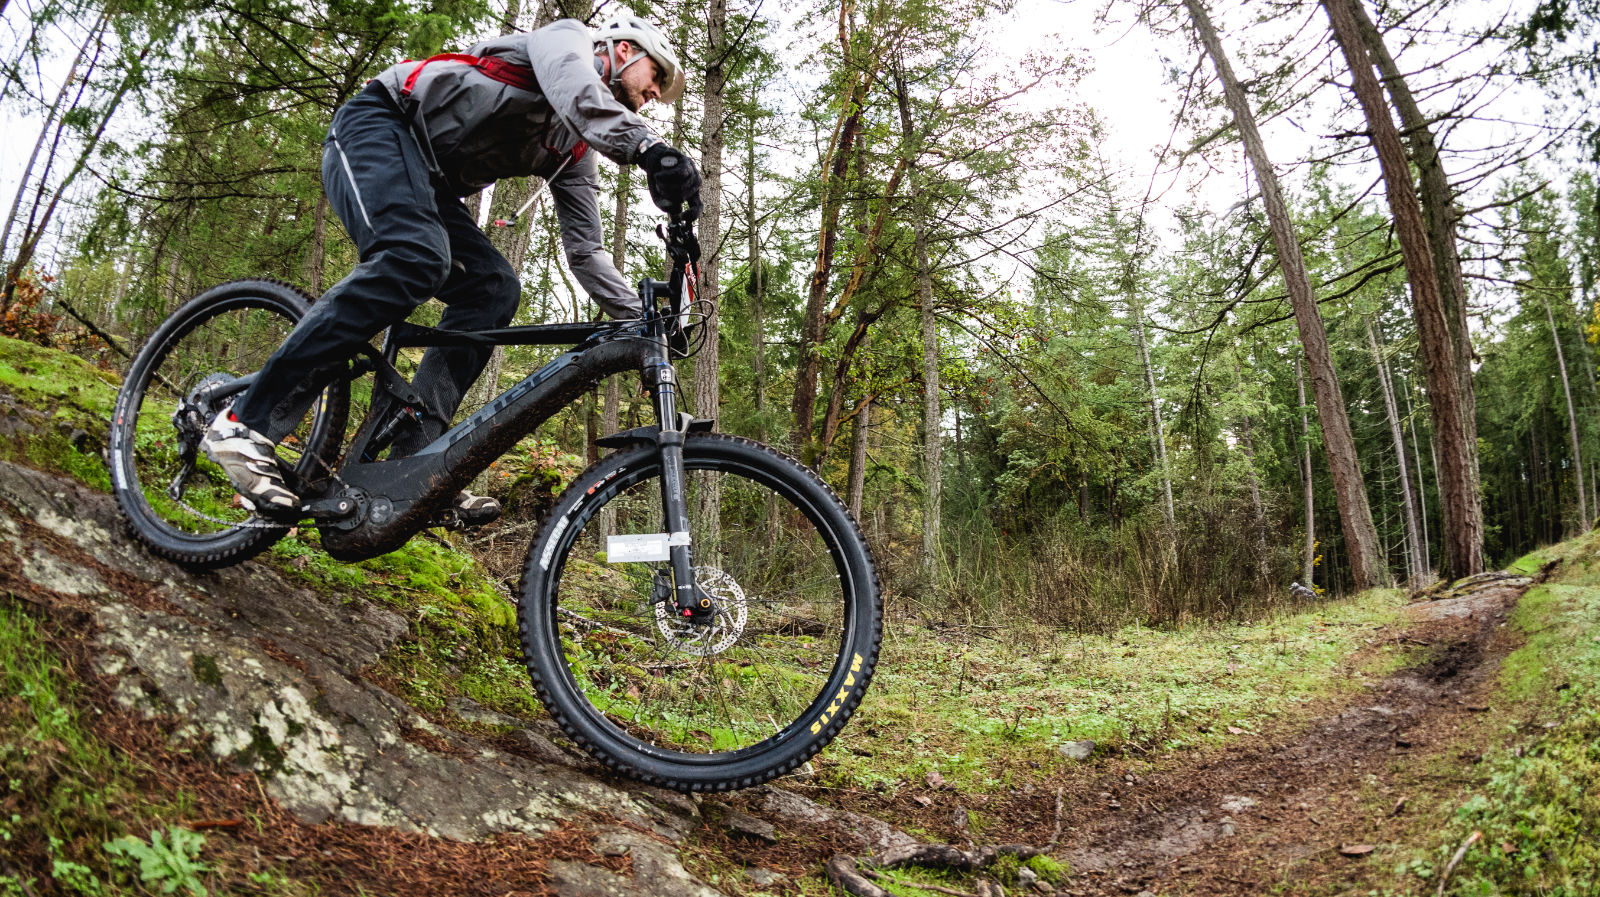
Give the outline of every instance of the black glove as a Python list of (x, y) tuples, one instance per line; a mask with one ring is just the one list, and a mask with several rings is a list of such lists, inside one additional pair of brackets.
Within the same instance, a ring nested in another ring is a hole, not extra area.
[(697, 220), (702, 210), (700, 194), (701, 176), (693, 162), (682, 152), (662, 142), (650, 144), (640, 157), (640, 165), (647, 174), (648, 186), (653, 202), (663, 211), (676, 216), (680, 205), (687, 206), (681, 217), (685, 220)]

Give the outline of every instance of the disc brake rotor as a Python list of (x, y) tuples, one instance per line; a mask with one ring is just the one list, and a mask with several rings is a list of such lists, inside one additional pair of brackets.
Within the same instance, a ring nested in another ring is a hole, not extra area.
[(713, 566), (696, 566), (694, 572), (697, 587), (712, 599), (716, 607), (715, 619), (708, 625), (698, 625), (674, 616), (668, 610), (669, 602), (655, 602), (654, 607), (657, 630), (678, 651), (694, 656), (706, 657), (721, 653), (736, 643), (743, 631), (748, 618), (748, 608), (744, 592), (732, 576)]

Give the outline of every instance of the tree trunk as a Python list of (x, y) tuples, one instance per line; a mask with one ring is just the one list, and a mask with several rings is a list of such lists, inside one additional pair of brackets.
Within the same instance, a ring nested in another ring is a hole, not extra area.
[(1432, 253), (1401, 139), (1383, 99), (1382, 92), (1351, 7), (1355, 0), (1320, 0), (1352, 76), (1352, 88), (1367, 121), (1369, 137), (1377, 155), (1411, 289), (1434, 426), (1434, 442), (1439, 455), (1444, 525), (1444, 578), (1452, 580), (1483, 571), (1481, 506), (1476, 491), (1474, 447), (1468, 444), (1468, 426), (1451, 332), (1440, 294)]
[(1472, 494), (1479, 493), (1475, 396), (1472, 366), (1473, 352), (1468, 324), (1466, 295), (1456, 234), (1458, 221), (1455, 211), (1455, 194), (1444, 171), (1434, 134), (1362, 1), (1352, 0), (1348, 4), (1400, 119), (1411, 149), (1410, 159), (1419, 172), (1419, 196), (1441, 300), (1449, 327), (1461, 402), (1465, 442), (1471, 457)]
[(1388, 423), (1398, 462), (1404, 513), (1404, 529), (1406, 537), (1409, 586), (1414, 589), (1423, 585), (1428, 572), (1423, 565), (1423, 555), (1403, 435), (1393, 388), (1386, 365), (1372, 322), (1369, 318), (1365, 323), (1366, 336), (1378, 375)]
[(1411, 445), (1413, 459), (1415, 467), (1415, 485), (1417, 501), (1417, 511), (1424, 569), (1432, 572), (1431, 552), (1426, 501), (1425, 483), (1416, 425), (1416, 420), (1410, 395), (1414, 387), (1408, 382), (1402, 393), (1406, 406), (1405, 415), (1410, 427)]
[(934, 306), (931, 266), (929, 262), (925, 217), (915, 205), (920, 199), (920, 185), (914, 172), (912, 189), (914, 240), (917, 269), (916, 282), (920, 307), (924, 393), (924, 474), (926, 490), (923, 521), (922, 568), (930, 589), (937, 592), (940, 554), (942, 478), (940, 385), (937, 324)]
[(1162, 506), (1166, 555), (1163, 562), (1176, 562), (1176, 535), (1175, 512), (1170, 469), (1167, 456), (1164, 429), (1157, 390), (1157, 386), (1148, 350), (1147, 337), (1142, 303), (1130, 284), (1127, 291), (1129, 306), (1134, 318), (1133, 327), (1136, 348), (1146, 383), (1151, 420), (1151, 427), (1162, 484)]
[[(623, 166), (619, 169), (612, 241), (612, 262), (619, 272), (626, 270), (626, 236), (631, 198), (631, 167)], [(617, 432), (620, 425), (620, 376), (614, 375), (606, 379), (605, 404), (602, 420), (602, 428), (607, 435)]]
[[(812, 444), (813, 422), (820, 369), (820, 348), (825, 336), (824, 305), (838, 233), (838, 221), (843, 202), (846, 173), (865, 114), (865, 102), (875, 80), (878, 64), (875, 57), (866, 70), (848, 80), (842, 99), (839, 123), (829, 149), (821, 161), (824, 174), (821, 185), (822, 210), (815, 264), (808, 285), (806, 304), (798, 348), (798, 366), (794, 397), (791, 406), (793, 425), (790, 444), (805, 463), (812, 463), (816, 447)], [(841, 42), (846, 44), (841, 10)]]
[(881, 309), (870, 313), (857, 310), (856, 324), (834, 363), (831, 389), (825, 411), (814, 464), (819, 469), (826, 460), (836, 438), (843, 411), (843, 401), (849, 389), (851, 364), (855, 355), (869, 340), (871, 327), (881, 314)]
[[(626, 238), (631, 198), (631, 167), (623, 166), (619, 169), (612, 235), (612, 264), (620, 271), (624, 271), (626, 266)], [(617, 374), (606, 379), (601, 424), (601, 430), (607, 435), (618, 432), (621, 427), (620, 403), (621, 379)], [(615, 534), (615, 510), (609, 503), (601, 511), (598, 524), (602, 539)]]
[(852, 442), (852, 451), (848, 477), (847, 504), (853, 517), (859, 521), (861, 517), (863, 502), (865, 473), (870, 422), (871, 402), (869, 398), (862, 406), (855, 418)]
[[(0, 312), (10, 307), (17, 281), (30, 264), (38, 244), (48, 226), (61, 199), (87, 163), (126, 92), (132, 87), (134, 76), (133, 69), (126, 73), (108, 104), (98, 126), (81, 151), (75, 165), (54, 191), (49, 202), (41, 213), (40, 206), (45, 197), (50, 173), (61, 141), (67, 127), (67, 115), (76, 109), (89, 85), (88, 75), (97, 65), (104, 47), (103, 28), (95, 38), (95, 51), (69, 110), (63, 114), (56, 128), (44, 169), (40, 176), (27, 222), (22, 231), (17, 252), (5, 275), (0, 303)], [(148, 46), (138, 57), (141, 62), (148, 53)]]
[(1314, 506), (1314, 476), (1308, 415), (1306, 413), (1306, 398), (1301, 360), (1296, 357), (1296, 374), (1298, 401), (1302, 426), (1302, 446), (1303, 498), (1305, 521), (1303, 580), (1308, 589), (1314, 585), (1316, 546)]
[(326, 227), (329, 205), (325, 194), (319, 191), (314, 210), (312, 238), (306, 264), (306, 279), (307, 289), (313, 297), (320, 297), (324, 283), (326, 260)]
[[(3, 228), (0, 232), (0, 259), (4, 259), (9, 242), (33, 168), (63, 102), (77, 77), (77, 70), (92, 43), (98, 46), (106, 16), (102, 13), (81, 46), (57, 95), (49, 108), (25, 167), (18, 182), (14, 199)], [(87, 82), (87, 72), (79, 89), (80, 97)], [(42, 180), (35, 194), (42, 193), (44, 186)]]
[[(709, 301), (712, 312), (707, 319), (704, 345), (696, 358), (693, 372), (695, 417), (715, 421), (720, 407), (719, 346), (720, 315), (715, 312), (720, 297), (721, 185), (725, 133), (724, 108), (727, 9), (726, 0), (711, 0), (706, 10), (707, 41), (705, 51), (708, 65), (704, 72), (701, 159), (703, 209), (699, 228), (701, 243), (707, 250), (700, 263), (699, 298)], [(716, 546), (720, 545), (720, 481), (706, 475), (695, 499), (699, 506), (698, 520), (703, 532), (699, 557), (707, 564), (719, 564)]]
[(917, 160), (920, 148), (914, 144), (918, 137), (913, 128), (907, 87), (898, 64), (894, 70), (901, 128), (901, 154), (910, 173), (908, 208), (914, 235), (915, 283), (919, 306), (922, 342), (922, 370), (924, 385), (923, 431), (924, 443), (923, 463), (925, 486), (921, 562), (923, 575), (929, 590), (938, 590), (939, 553), (942, 482), (940, 384), (937, 321), (934, 305), (932, 270), (928, 252), (927, 209), (923, 207), (922, 180)]
[[(1240, 414), (1239, 444), (1245, 452), (1247, 478), (1256, 538), (1256, 549), (1257, 571), (1261, 584), (1270, 582), (1270, 572), (1266, 514), (1262, 498), (1253, 444), (1252, 421), (1247, 411)], [(1243, 397), (1246, 393), (1243, 376), (1236, 358), (1234, 362), (1235, 388), (1237, 396)]]
[(1568, 413), (1570, 439), (1573, 458), (1573, 474), (1576, 486), (1578, 502), (1579, 533), (1587, 532), (1591, 522), (1588, 512), (1584, 478), (1584, 468), (1578, 422), (1561, 337), (1555, 321), (1548, 295), (1544, 303), (1555, 349)]
[(748, 249), (750, 289), (750, 314), (752, 319), (754, 408), (756, 417), (756, 438), (760, 441), (767, 441), (765, 359), (765, 325), (763, 301), (763, 267), (760, 253), (759, 224), (756, 213), (756, 184), (757, 176), (755, 128), (753, 122), (748, 134), (747, 151), (747, 178), (746, 213), (748, 224)]
[[(726, 0), (711, 0), (707, 10), (707, 34), (706, 57), (710, 64), (706, 70), (703, 97), (701, 161), (703, 209), (699, 229), (701, 243), (707, 251), (700, 264), (701, 276), (698, 295), (715, 309), (720, 299), (719, 282), (721, 227), (721, 182), (725, 132), (723, 110), (726, 81), (725, 56), (727, 7)], [(707, 340), (695, 360), (694, 379), (695, 413), (697, 417), (714, 420), (718, 417), (720, 400), (719, 367), (719, 315), (713, 312), (706, 321)]]
[(1193, 24), (1222, 81), (1227, 102), (1257, 176), (1280, 265), (1290, 298), (1311, 378), (1355, 587), (1359, 590), (1390, 583), (1389, 571), (1381, 559), (1377, 533), (1374, 525), (1334, 363), (1292, 223), (1243, 90), (1232, 69), (1201, 0), (1186, 0)]

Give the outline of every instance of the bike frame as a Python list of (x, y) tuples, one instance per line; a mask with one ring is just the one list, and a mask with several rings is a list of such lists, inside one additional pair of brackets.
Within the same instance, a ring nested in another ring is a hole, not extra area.
[[(394, 460), (365, 460), (367, 448), (389, 415), (369, 414), (352, 439), (338, 468), (319, 483), (321, 496), (305, 505), (321, 529), (324, 548), (337, 560), (361, 560), (393, 551), (439, 518), (459, 491), (531, 431), (610, 375), (638, 370), (655, 409), (657, 425), (608, 436), (601, 442), (613, 448), (647, 440), (661, 446), (663, 506), (670, 534), (688, 532), (682, 475), (682, 442), (691, 422), (678, 412), (677, 376), (670, 360), (669, 341), (674, 320), (656, 306), (672, 285), (648, 279), (639, 284), (647, 315), (639, 321), (521, 326), (480, 331), (448, 331), (404, 323), (391, 328), (381, 355), (374, 353), (352, 367), (351, 378), (375, 371), (373, 410), (383, 406), (382, 394), (403, 405), (420, 406), (408, 383), (391, 366), (400, 348), (448, 346), (563, 345), (572, 346), (411, 456)], [(686, 535), (672, 549), (675, 582), (693, 588)]]

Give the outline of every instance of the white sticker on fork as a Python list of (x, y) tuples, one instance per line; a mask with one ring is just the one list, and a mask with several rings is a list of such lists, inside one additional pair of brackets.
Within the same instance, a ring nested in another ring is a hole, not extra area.
[(651, 533), (653, 534), (613, 535), (607, 538), (607, 563), (657, 562), (669, 560), (671, 539), (668, 533)]

